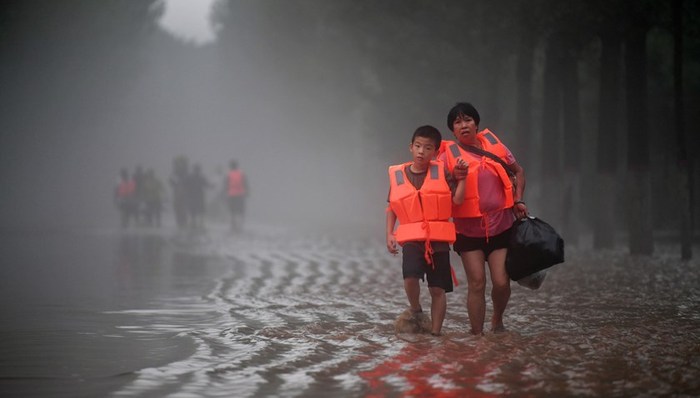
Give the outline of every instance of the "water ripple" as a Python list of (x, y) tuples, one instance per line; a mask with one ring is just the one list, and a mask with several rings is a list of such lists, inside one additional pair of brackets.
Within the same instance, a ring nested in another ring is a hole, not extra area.
[[(125, 333), (172, 331), (185, 334), (194, 341), (196, 352), (184, 360), (136, 372), (135, 380), (114, 395), (142, 396), (165, 391), (173, 397), (206, 396), (378, 396), (618, 396), (700, 395), (700, 284), (696, 263), (680, 263), (671, 256), (651, 259), (635, 259), (618, 252), (578, 253), (565, 263), (551, 270), (543, 287), (535, 292), (515, 285), (506, 317), (508, 332), (475, 337), (467, 334), (464, 282), (450, 296), (444, 336), (438, 338), (422, 335), (399, 338), (393, 332), (393, 319), (406, 307), (401, 281), (400, 258), (385, 255), (382, 243), (365, 239), (312, 238), (279, 232), (261, 236), (248, 236), (235, 241), (223, 238), (209, 242), (209, 253), (230, 265), (229, 271), (218, 280), (213, 290), (188, 305), (170, 303), (171, 308), (126, 310), (131, 314), (150, 318), (147, 325), (121, 327)], [(279, 242), (272, 250), (269, 241)]]

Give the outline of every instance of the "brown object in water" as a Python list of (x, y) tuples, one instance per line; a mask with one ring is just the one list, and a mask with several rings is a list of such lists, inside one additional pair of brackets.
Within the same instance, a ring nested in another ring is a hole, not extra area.
[(432, 324), (431, 317), (422, 312), (416, 313), (412, 313), (409, 308), (407, 309), (399, 315), (394, 324), (396, 333), (429, 333), (431, 330)]

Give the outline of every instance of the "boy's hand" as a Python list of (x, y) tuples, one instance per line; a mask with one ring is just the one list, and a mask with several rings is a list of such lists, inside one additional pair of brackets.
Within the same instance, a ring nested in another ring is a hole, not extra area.
[(397, 243), (396, 238), (394, 234), (388, 234), (386, 240), (387, 248), (390, 253), (394, 255), (398, 253)]
[(468, 166), (466, 162), (461, 158), (457, 158), (457, 162), (455, 166), (453, 171), (453, 175), (456, 180), (461, 180), (466, 178), (468, 170)]

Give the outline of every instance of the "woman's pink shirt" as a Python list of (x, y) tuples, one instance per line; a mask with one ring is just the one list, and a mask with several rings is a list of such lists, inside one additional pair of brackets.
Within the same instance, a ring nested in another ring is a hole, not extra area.
[[(496, 210), (502, 207), (505, 202), (505, 197), (501, 180), (494, 170), (488, 167), (484, 167), (482, 162), (478, 174), (478, 186), (480, 202), (480, 209), (484, 216), (473, 218), (454, 218), (453, 220), (457, 233), (461, 234), (468, 237), (484, 237), (497, 235), (505, 231), (511, 227), (514, 221), (514, 217), (511, 208)], [(509, 165), (515, 163), (516, 159), (507, 147), (505, 163)], [(470, 153), (465, 154), (465, 161), (469, 162), (474, 160), (481, 161), (481, 156)], [(439, 155), (439, 159), (447, 164), (446, 153)]]

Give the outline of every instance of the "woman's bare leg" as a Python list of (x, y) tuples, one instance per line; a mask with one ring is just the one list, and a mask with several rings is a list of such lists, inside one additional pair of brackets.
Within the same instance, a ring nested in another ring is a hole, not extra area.
[(503, 315), (507, 306), (511, 293), (509, 276), (506, 271), (505, 264), (507, 249), (504, 248), (495, 250), (489, 255), (488, 260), (492, 285), (491, 295), (493, 303), (493, 313), (491, 321), (491, 331), (500, 331), (504, 330), (503, 319)]
[(468, 285), (467, 300), (467, 307), (471, 328), (471, 333), (477, 335), (482, 334), (485, 315), (485, 271), (484, 267), (485, 263), (484, 253), (480, 250), (461, 252), (461, 257), (467, 278)]

